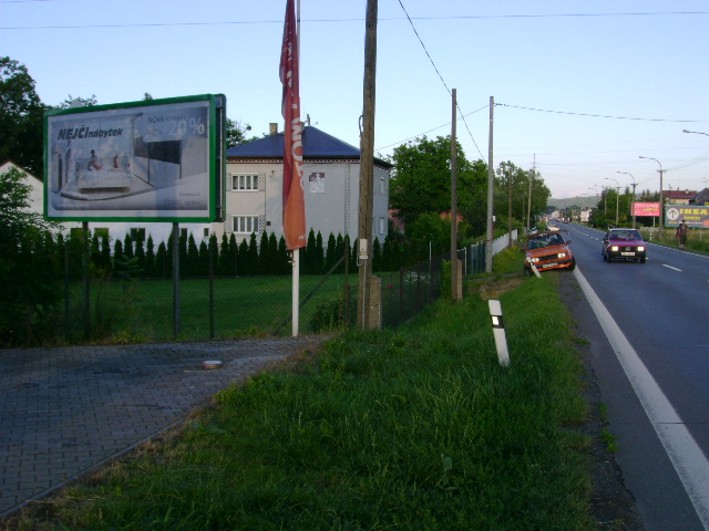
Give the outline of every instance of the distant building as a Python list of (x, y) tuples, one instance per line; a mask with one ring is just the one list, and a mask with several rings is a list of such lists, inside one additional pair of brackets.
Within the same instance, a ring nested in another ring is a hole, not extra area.
[(665, 204), (688, 205), (696, 197), (697, 193), (696, 191), (684, 190), (685, 191), (675, 190), (667, 190), (663, 192), (663, 199)]
[(697, 194), (691, 201), (690, 199), (690, 204), (701, 206), (703, 206), (709, 203), (709, 188), (705, 188)]
[[(259, 234), (265, 231), (275, 234), (278, 239), (282, 234), (282, 199), (284, 134), (277, 132), (277, 124), (271, 124), (270, 135), (228, 149), (226, 175), (226, 221), (211, 226), (217, 237), (234, 234), (239, 242), (253, 233)], [(352, 241), (358, 237), (360, 165), (360, 150), (312, 126), (305, 126), (302, 133), (303, 147), (303, 177), (307, 231), (320, 232), (325, 239), (330, 235), (349, 235)], [(378, 238), (382, 243), (388, 232), (389, 183), (391, 164), (375, 159), (374, 168), (372, 239)]]

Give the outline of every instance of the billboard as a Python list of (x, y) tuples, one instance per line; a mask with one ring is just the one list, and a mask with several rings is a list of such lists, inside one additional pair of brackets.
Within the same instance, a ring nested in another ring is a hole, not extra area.
[(666, 227), (675, 227), (684, 219), (689, 228), (709, 228), (709, 206), (695, 205), (667, 205), (665, 210), (666, 214)]
[(639, 217), (659, 217), (660, 213), (660, 202), (632, 202), (632, 213), (631, 215)]
[(200, 95), (186, 97), (67, 109), (46, 112), (44, 122), (44, 148), (45, 176), (44, 212), (47, 219), (64, 220), (211, 222), (223, 217), (223, 169), (225, 162), (225, 98), (221, 95)]

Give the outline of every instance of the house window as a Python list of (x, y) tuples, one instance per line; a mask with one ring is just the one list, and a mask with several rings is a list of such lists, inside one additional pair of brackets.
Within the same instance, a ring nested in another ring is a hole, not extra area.
[(383, 178), (380, 178), (380, 193), (381, 195), (385, 195), (386, 193), (386, 185), (385, 178), (381, 177)]
[(258, 216), (233, 216), (233, 224), (232, 228), (233, 232), (241, 234), (250, 234), (253, 232), (258, 232)]
[(203, 238), (205, 238), (205, 239), (210, 237), (210, 229), (207, 227), (206, 226), (203, 230)]
[(384, 233), (385, 235), (386, 225), (386, 221), (385, 217), (380, 217), (379, 220), (379, 234), (383, 235)]
[(234, 175), (231, 175), (231, 187), (232, 191), (258, 191), (259, 187), (259, 176), (256, 174), (238, 174)]

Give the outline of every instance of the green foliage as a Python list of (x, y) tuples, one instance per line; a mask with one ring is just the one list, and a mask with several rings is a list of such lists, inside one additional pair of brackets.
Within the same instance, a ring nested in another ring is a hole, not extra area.
[(6, 56), (0, 58), (0, 163), (11, 160), (34, 175), (41, 179), (43, 175), (43, 119), (45, 107), (41, 102), (35, 88), (35, 82), (24, 65)]
[(438, 256), (445, 253), (449, 253), (450, 249), (450, 238), (451, 228), (450, 221), (442, 219), (441, 216), (433, 212), (425, 212), (420, 215), (415, 222), (411, 224), (409, 235), (412, 240), (421, 243), (424, 252), (417, 253), (418, 259), (423, 259), (427, 257), (429, 251), (428, 247), (429, 241), (431, 244), (431, 255)]
[(532, 183), (531, 218), (530, 222), (533, 226), (535, 217), (545, 212), (551, 193), (545, 184), (539, 173), (534, 170), (529, 171), (518, 167), (510, 161), (501, 162), (495, 173), (494, 200), (494, 212), (497, 217), (497, 224), (507, 228), (511, 219), (513, 227), (517, 223), (525, 227), (529, 208), (530, 178)]
[[(399, 210), (397, 216), (408, 225), (415, 222), (424, 212), (438, 214), (450, 211), (451, 197), (450, 155), (451, 147), (450, 137), (438, 137), (433, 140), (423, 137), (415, 141), (395, 148), (393, 158), (394, 168), (390, 191), (390, 203), (393, 208)], [(467, 219), (472, 229), (477, 232), (480, 225), (477, 212), (482, 208), (484, 221), (487, 172), (485, 163), (481, 161), (470, 163), (466, 158), (463, 149), (458, 145), (457, 157), (458, 177), (457, 185), (459, 212)]]
[(227, 118), (226, 121), (226, 147), (229, 148), (249, 141), (246, 136), (247, 132), (251, 131), (252, 127), (248, 124), (244, 125), (237, 121)]
[(26, 211), (30, 189), (25, 183), (25, 175), (14, 167), (7, 172), (0, 174), (0, 277), (3, 287), (0, 291), (0, 346), (41, 344), (51, 337), (56, 327), (56, 309), (61, 293), (58, 282), (62, 265), (52, 235), (48, 230), (52, 225), (44, 221), (40, 215)]
[(340, 330), (354, 325), (356, 320), (357, 313), (356, 302), (356, 297), (351, 293), (349, 289), (343, 289), (335, 299), (324, 300), (317, 305), (310, 320), (309, 325), (313, 333), (320, 333), (335, 330)]

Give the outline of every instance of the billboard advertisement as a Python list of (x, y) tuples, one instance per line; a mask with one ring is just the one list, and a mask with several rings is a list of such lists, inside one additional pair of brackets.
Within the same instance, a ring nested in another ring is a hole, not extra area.
[(660, 202), (632, 202), (632, 213), (631, 215), (639, 217), (659, 217), (660, 213)]
[(709, 228), (709, 206), (691, 205), (668, 205), (665, 210), (666, 214), (666, 227), (677, 227), (683, 219), (689, 228)]
[(135, 221), (209, 222), (221, 218), (223, 195), (221, 180), (225, 160), (224, 148), (225, 99), (222, 95), (202, 95), (51, 111), (45, 114), (44, 134), (45, 166), (45, 217), (56, 220), (89, 221), (93, 220), (110, 221), (128, 220)]

